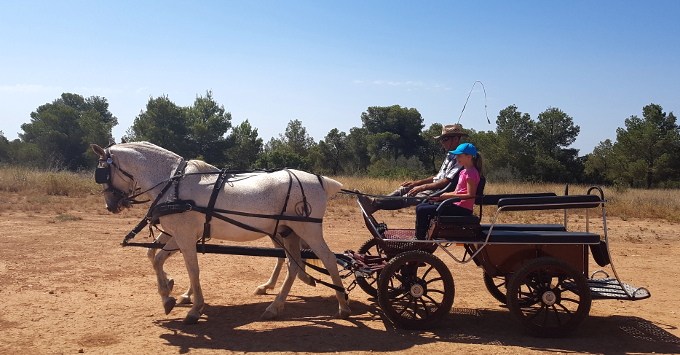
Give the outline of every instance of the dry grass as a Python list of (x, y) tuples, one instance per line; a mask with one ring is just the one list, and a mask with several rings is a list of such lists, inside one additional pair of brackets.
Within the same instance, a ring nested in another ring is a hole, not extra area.
[[(60, 216), (58, 220), (69, 219), (72, 211), (108, 213), (102, 208), (103, 201), (99, 193), (101, 187), (93, 181), (92, 173), (52, 172), (35, 169), (15, 167), (0, 167), (0, 196), (4, 203), (0, 204), (0, 212), (19, 211), (34, 213), (52, 213)], [(648, 218), (680, 222), (680, 190), (651, 190), (631, 189), (623, 190), (603, 187), (604, 195), (608, 202), (607, 207), (607, 215), (623, 218)], [(346, 190), (358, 190), (367, 194), (383, 195), (392, 191), (404, 181), (391, 179), (377, 179), (339, 176), (334, 178), (343, 183)], [(545, 192), (554, 192), (559, 195), (565, 194), (565, 185), (560, 184), (526, 183), (491, 183), (487, 184), (485, 193), (491, 194)], [(340, 194), (335, 196), (329, 205), (329, 211), (336, 213), (357, 213), (356, 197), (352, 194)], [(530, 223), (538, 219), (543, 223), (560, 222), (563, 217), (561, 213), (528, 213), (524, 212), (512, 215), (516, 223)], [(412, 209), (383, 212), (404, 217), (412, 224)], [(585, 194), (590, 186), (569, 185), (569, 194)], [(486, 219), (493, 213), (493, 208), (484, 209)], [(575, 218), (584, 218), (577, 214)]]
[[(605, 198), (608, 202), (606, 206), (608, 216), (619, 217), (623, 219), (632, 218), (645, 218), (658, 219), (676, 222), (680, 222), (680, 189), (653, 190), (633, 189), (618, 189), (602, 186)], [(564, 195), (567, 186), (563, 184), (545, 183), (495, 183), (491, 182), (486, 184), (485, 193), (490, 194), (507, 194), (545, 192), (553, 192), (559, 195)], [(346, 189), (357, 189), (364, 193), (380, 195), (386, 194), (394, 190), (403, 181), (350, 177), (335, 177), (336, 180), (341, 181)], [(512, 214), (518, 223), (535, 221), (538, 216), (550, 219), (541, 223), (557, 223), (563, 219), (563, 215), (559, 213), (531, 213), (523, 212)], [(568, 194), (572, 195), (581, 194), (586, 194), (591, 186), (581, 185), (568, 185)], [(355, 197), (348, 195), (337, 200), (356, 206)], [(490, 208), (484, 211), (493, 212)]]
[(101, 187), (93, 181), (92, 173), (55, 172), (19, 167), (1, 167), (0, 172), (0, 196), (4, 203), (0, 204), (0, 212), (20, 211), (32, 213), (55, 213), (60, 216), (60, 220), (67, 219), (70, 211), (90, 211), (96, 203), (99, 209), (103, 203), (99, 194)]

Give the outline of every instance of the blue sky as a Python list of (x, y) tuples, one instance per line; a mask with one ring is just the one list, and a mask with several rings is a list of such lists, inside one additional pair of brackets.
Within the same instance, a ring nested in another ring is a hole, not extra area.
[(214, 99), (231, 113), (234, 126), (247, 119), (265, 141), (283, 133), (289, 121), (298, 119), (317, 142), (334, 128), (348, 133), (351, 127), (361, 127), (360, 115), (370, 106), (398, 105), (419, 110), (426, 125), (456, 123), (473, 83), (478, 80), (485, 85), (490, 125), (486, 123), (482, 87), (477, 85), (459, 123), (479, 131), (494, 130), (497, 113), (511, 104), (534, 118), (549, 107), (557, 107), (572, 117), (582, 130), (573, 146), (584, 156), (605, 139), (615, 139), (615, 132), (630, 115), (642, 116), (642, 108), (649, 103), (661, 104), (665, 111), (680, 114), (680, 1), (333, 1), (28, 1), (4, 3), (0, 15), (0, 129), (8, 139), (16, 139), (22, 123), (30, 122), (30, 113), (65, 92), (106, 97), (119, 123), (112, 133), (120, 139), (151, 97), (166, 95), (179, 106), (190, 106), (196, 97), (211, 89)]

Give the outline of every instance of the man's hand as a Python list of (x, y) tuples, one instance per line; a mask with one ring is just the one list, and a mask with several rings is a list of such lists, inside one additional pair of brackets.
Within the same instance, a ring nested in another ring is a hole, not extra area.
[(408, 191), (407, 196), (414, 196), (418, 194), (420, 192), (424, 190), (425, 190), (424, 185), (420, 185), (412, 188)]
[(412, 181), (406, 181), (401, 184), (401, 187), (408, 187), (413, 186), (414, 182)]

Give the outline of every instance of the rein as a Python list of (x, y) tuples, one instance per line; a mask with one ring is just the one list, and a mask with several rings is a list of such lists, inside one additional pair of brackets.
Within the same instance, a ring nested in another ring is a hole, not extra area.
[[(156, 224), (159, 218), (166, 215), (191, 211), (199, 212), (207, 215), (201, 242), (205, 246), (205, 241), (210, 239), (210, 222), (213, 217), (247, 230), (267, 235), (274, 239), (281, 220), (317, 223), (322, 223), (324, 219), (309, 217), (310, 212), (302, 184), (297, 176), (289, 170), (285, 169), (288, 173), (290, 178), (286, 197), (280, 214), (274, 215), (262, 214), (214, 208), (217, 197), (222, 188), (227, 181), (226, 177), (236, 172), (225, 169), (219, 172), (190, 173), (185, 175), (186, 162), (183, 159), (173, 177), (157, 184), (146, 192), (166, 182), (163, 189), (149, 208), (145, 217), (124, 239), (121, 245), (125, 246), (133, 238), (148, 224)], [(219, 174), (213, 187), (208, 207), (197, 206), (193, 200), (178, 200), (179, 181), (185, 176), (198, 174)], [(298, 182), (303, 196), (301, 216), (290, 216), (284, 215), (288, 205), (292, 188), (293, 176)], [(276, 225), (273, 232), (267, 232), (253, 226), (235, 220), (224, 215), (232, 215), (270, 219), (276, 219)], [(175, 195), (173, 200), (165, 202), (157, 203), (173, 184), (175, 184)], [(254, 171), (238, 171), (237, 173), (256, 172)]]
[[(275, 237), (281, 221), (295, 221), (317, 223), (322, 223), (324, 219), (308, 217), (311, 213), (301, 181), (292, 171), (285, 169), (289, 176), (289, 182), (286, 197), (279, 215), (270, 215), (214, 208), (219, 193), (226, 182), (227, 176), (233, 173), (225, 169), (220, 172), (213, 186), (210, 199), (207, 207), (197, 206), (193, 200), (178, 200), (178, 189), (179, 181), (188, 174), (183, 173), (186, 163), (183, 159), (174, 176), (167, 181), (166, 185), (150, 207), (145, 217), (124, 239), (120, 245), (124, 246), (138, 244), (128, 242), (150, 223), (155, 224), (160, 217), (171, 214), (193, 211), (205, 214), (204, 230), (201, 239), (201, 252), (206, 253), (206, 240), (210, 240), (211, 221), (213, 217), (247, 230), (268, 235), (275, 243), (288, 252), (285, 248)], [(225, 215), (232, 215), (270, 219), (275, 219), (276, 223), (273, 232), (269, 233), (253, 226), (235, 220)], [(302, 198), (302, 206), (300, 212), (296, 206), (295, 210), (301, 215), (295, 216), (284, 215), (289, 203), (294, 179), (296, 180), (301, 190)], [(157, 203), (173, 183), (176, 187), (174, 200), (161, 203)], [(346, 290), (342, 287), (323, 281), (308, 274), (314, 281), (345, 294), (346, 299), (348, 296)], [(328, 275), (327, 271), (311, 264), (304, 263), (310, 267)], [(318, 176), (319, 182), (323, 186), (321, 177)]]

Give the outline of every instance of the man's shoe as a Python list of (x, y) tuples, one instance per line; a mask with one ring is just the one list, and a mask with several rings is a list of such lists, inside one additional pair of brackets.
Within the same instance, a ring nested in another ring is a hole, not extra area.
[(371, 215), (377, 211), (377, 209), (375, 206), (375, 199), (371, 197), (361, 194), (359, 194), (358, 197), (359, 202), (361, 205), (366, 214)]

